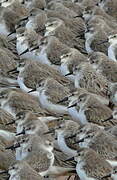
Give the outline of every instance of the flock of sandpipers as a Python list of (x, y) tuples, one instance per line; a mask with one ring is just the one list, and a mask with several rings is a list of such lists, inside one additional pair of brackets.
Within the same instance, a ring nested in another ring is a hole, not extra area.
[(71, 180), (117, 180), (117, 0), (0, 0), (0, 180)]

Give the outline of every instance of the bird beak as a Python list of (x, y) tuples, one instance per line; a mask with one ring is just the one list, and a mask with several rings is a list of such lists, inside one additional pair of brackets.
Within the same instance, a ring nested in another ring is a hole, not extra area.
[(27, 20), (28, 20), (28, 15), (27, 17), (20, 19), (19, 23), (20, 22)]
[(25, 51), (18, 55), (20, 56), (30, 51), (29, 50), (28, 47)]
[(107, 175), (102, 177), (101, 179), (105, 179), (111, 177), (111, 174), (109, 174)]
[(72, 144), (79, 144), (80, 142), (84, 142), (84, 139), (86, 138), (83, 138), (78, 141)]
[(74, 134), (74, 135), (66, 137), (66, 139), (68, 139), (76, 137), (76, 134)]
[(71, 108), (77, 106), (77, 103), (76, 103), (72, 105), (67, 107), (67, 108)]
[(69, 73), (64, 76), (68, 76), (73, 74), (73, 72), (69, 72)]
[(8, 73), (12, 72), (12, 74), (19, 73), (19, 71), (17, 69), (17, 67), (7, 72)]
[(6, 174), (4, 173), (8, 174), (8, 170), (3, 170), (5, 171), (0, 171), (0, 174)]
[(15, 148), (20, 147), (20, 144), (16, 144), (14, 147), (14, 145), (4, 148), (7, 150), (11, 149), (9, 150), (15, 150)]
[(16, 33), (16, 28), (15, 30), (8, 34), (7, 37), (8, 37), (13, 34)]
[(16, 134), (16, 136), (23, 135), (25, 135), (25, 129), (23, 129), (23, 131), (19, 133)]
[(7, 126), (15, 123), (15, 120), (14, 120), (10, 122), (5, 124)]
[(37, 49), (39, 49), (39, 46), (37, 46), (35, 47), (30, 50), (31, 52)]
[(36, 91), (36, 87), (35, 89), (33, 89), (27, 92), (30, 93)]
[(68, 101), (68, 97), (66, 97), (61, 100), (56, 103), (61, 103), (67, 101)]
[(78, 18), (78, 17), (83, 19), (83, 16), (81, 15), (76, 15), (78, 16), (74, 16), (74, 18)]
[(114, 118), (113, 117), (112, 114), (110, 117), (102, 121), (104, 122), (108, 121)]
[(17, 40), (17, 37), (14, 38), (9, 40), (7, 41), (10, 42)]
[(72, 157), (67, 159), (63, 162), (65, 162), (74, 161), (74, 157)]
[(55, 130), (53, 129), (49, 131), (48, 131), (42, 134), (45, 135), (49, 134), (54, 133)]
[(97, 44), (99, 45), (103, 44), (108, 43), (108, 39), (99, 43)]

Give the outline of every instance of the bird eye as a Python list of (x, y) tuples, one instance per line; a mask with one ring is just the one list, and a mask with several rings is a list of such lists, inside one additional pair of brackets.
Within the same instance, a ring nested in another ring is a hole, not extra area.
[(32, 151), (32, 147), (30, 147), (29, 149), (28, 147), (28, 152), (31, 152)]

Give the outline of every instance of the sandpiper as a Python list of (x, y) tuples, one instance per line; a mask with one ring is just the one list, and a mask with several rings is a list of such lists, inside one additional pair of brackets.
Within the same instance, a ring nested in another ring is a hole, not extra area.
[(84, 62), (86, 63), (81, 63), (77, 66), (74, 68), (73, 73), (75, 76), (75, 87), (77, 88), (81, 87), (79, 88), (84, 88), (91, 93), (93, 93), (103, 97), (104, 98), (108, 99), (108, 93), (107, 95), (108, 89), (108, 87), (109, 83), (105, 77), (100, 73), (98, 72), (96, 72), (95, 68), (94, 70), (91, 64)]
[(18, 92), (14, 91), (10, 90), (12, 91), (8, 94), (8, 96), (3, 102), (1, 107), (6, 110), (10, 113), (15, 117), (17, 113), (21, 111), (22, 110), (30, 110), (36, 112), (44, 112), (40, 107), (39, 103), (37, 98), (33, 97), (30, 95), (21, 91)]
[(51, 18), (48, 19), (46, 25), (45, 23), (46, 29), (44, 37), (45, 35), (46, 37), (52, 35), (56, 36), (55, 37), (59, 38), (60, 41), (64, 44), (68, 45), (70, 47), (75, 47), (73, 46), (77, 47), (78, 42), (77, 41), (76, 36), (70, 29), (66, 27), (64, 21), (63, 21), (60, 19), (51, 17)]
[(37, 85), (36, 89), (39, 94), (38, 97), (39, 97), (39, 101), (42, 107), (48, 111), (52, 113), (59, 114), (67, 114), (67, 108), (64, 103), (60, 105), (56, 103), (62, 99), (67, 95), (68, 95), (69, 91), (70, 90), (66, 87), (65, 87), (61, 84), (52, 78), (47, 78), (49, 79), (43, 80), (38, 84)]
[[(69, 87), (71, 83), (70, 82), (69, 80), (68, 80), (64, 77), (56, 70), (52, 68), (45, 64), (43, 64), (39, 62), (35, 61), (36, 62), (32, 61), (31, 61), (29, 62), (25, 65), (24, 64), (23, 68), (19, 68), (19, 72), (20, 70), (17, 80), (20, 87), (23, 91), (28, 92), (33, 89), (36, 88), (36, 84), (42, 80), (43, 79), (47, 79), (49, 77), (53, 78), (65, 86), (68, 86)], [(37, 96), (38, 94), (36, 92), (32, 92), (31, 94)]]
[(68, 109), (69, 113), (73, 119), (74, 120), (82, 125), (87, 124), (89, 122), (95, 123), (100, 125), (109, 126), (111, 123), (108, 124), (107, 121), (104, 125), (103, 120), (108, 118), (110, 117), (112, 113), (111, 109), (110, 109), (105, 105), (100, 102), (101, 101), (97, 99), (93, 96), (85, 93), (86, 94), (82, 94), (77, 98), (79, 99), (72, 100), (69, 104)]
[[(107, 163), (108, 161), (109, 163), (112, 167), (116, 167), (117, 163), (116, 158), (117, 145), (117, 141), (115, 137), (114, 135), (113, 137), (113, 135), (109, 133), (104, 131), (105, 130), (100, 130), (96, 132), (90, 132), (86, 133), (86, 135), (82, 138), (84, 139), (78, 139), (78, 142), (83, 142), (78, 146), (83, 147), (90, 148), (94, 150), (99, 154), (105, 159), (106, 159)], [(79, 135), (77, 136), (82, 136), (80, 135)]]
[(63, 127), (59, 129), (58, 128), (55, 132), (57, 133), (57, 142), (59, 147), (61, 151), (69, 157), (76, 155), (77, 151), (76, 152), (76, 147), (74, 147), (73, 143), (74, 141), (72, 140), (71, 142), (71, 138), (68, 137), (72, 136), (73, 137), (77, 132), (79, 128), (79, 127), (78, 123), (68, 120), (69, 121), (64, 123), (66, 124), (63, 124)]
[(24, 161), (16, 161), (15, 164), (11, 165), (8, 170), (8, 173), (10, 176), (9, 180), (17, 179), (18, 178), (24, 180), (24, 179), (27, 180), (33, 180), (31, 179), (36, 180), (43, 180), (43, 177), (36, 172), (33, 168), (31, 168), (29, 164)]
[(83, 148), (85, 149), (80, 149), (77, 154), (74, 158), (74, 159), (76, 162), (76, 171), (81, 180), (88, 179), (94, 180), (101, 179), (106, 175), (111, 173), (112, 172), (112, 168), (109, 164), (109, 163), (104, 160), (106, 159), (104, 159), (98, 154), (93, 150), (91, 149)]
[[(71, 48), (68, 53), (62, 55), (61, 58), (61, 68), (60, 66), (61, 73), (69, 78), (69, 79), (73, 81), (74, 80), (74, 76), (72, 75), (73, 71), (74, 68), (82, 62), (83, 62), (87, 61), (87, 57), (86, 57), (81, 53), (79, 53), (81, 52), (75, 49), (76, 48)], [(67, 76), (68, 75), (70, 74), (71, 72), (71, 76)]]
[(88, 59), (89, 61), (92, 65), (94, 69), (96, 69), (97, 72), (99, 72), (107, 78), (107, 80), (109, 80), (111, 82), (115, 83), (117, 80), (117, 72), (116, 74), (117, 68), (117, 63), (113, 61), (110, 61), (108, 57), (104, 54), (100, 52), (94, 52), (89, 55), (89, 59)]
[(105, 44), (99, 43), (105, 40), (106, 38), (107, 40), (107, 33), (106, 33), (101, 29), (98, 27), (98, 29), (94, 27), (87, 27), (85, 33), (85, 48), (88, 54), (89, 53), (93, 53), (91, 52), (96, 51), (105, 52), (103, 53), (107, 54), (107, 50), (108, 44), (105, 46), (103, 45)]
[(99, 5), (103, 10), (104, 8), (104, 11), (108, 13), (108, 14), (116, 19), (117, 19), (117, 12), (116, 14), (117, 10), (116, 0), (112, 0), (111, 4), (109, 0), (100, 0)]

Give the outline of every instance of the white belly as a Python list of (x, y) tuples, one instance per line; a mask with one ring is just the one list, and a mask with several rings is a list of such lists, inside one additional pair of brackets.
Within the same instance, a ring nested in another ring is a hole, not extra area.
[(32, 20), (29, 20), (26, 25), (26, 29), (30, 29), (28, 30), (32, 29), (33, 30), (34, 29), (34, 25)]
[(117, 61), (116, 56), (115, 58), (114, 48), (111, 46), (109, 46), (108, 51), (108, 56), (110, 60)]
[(7, 141), (11, 141), (15, 140), (15, 133), (12, 133), (8, 131), (4, 130), (0, 130), (0, 136), (1, 136), (7, 140)]
[[(24, 92), (28, 92), (32, 90), (31, 88), (26, 87), (26, 86), (23, 81), (23, 78), (18, 76), (17, 80), (18, 84), (20, 87)], [(32, 92), (29, 94), (37, 97), (38, 97), (38, 92), (36, 91)]]
[(84, 111), (80, 111), (78, 112), (75, 107), (71, 107), (73, 108), (68, 108), (69, 113), (73, 119), (75, 121), (81, 124), (82, 125), (84, 125), (88, 123), (88, 122), (84, 113)]
[(76, 171), (78, 175), (80, 178), (80, 180), (96, 180), (96, 179), (88, 177), (86, 173), (83, 168), (83, 162), (78, 162), (80, 163), (77, 163), (76, 167)]
[(41, 62), (41, 63), (49, 65), (51, 65), (51, 64), (47, 56), (47, 54), (45, 48), (46, 47), (42, 48), (41, 52), (39, 54), (39, 58)]
[(51, 103), (53, 102), (48, 101), (47, 97), (44, 92), (43, 90), (43, 92), (39, 94), (39, 99), (40, 103), (43, 108), (48, 110), (49, 111), (53, 113), (63, 114), (67, 114), (68, 113), (67, 108), (67, 107), (61, 105), (55, 104)]
[(28, 47), (26, 44), (27, 43), (23, 43), (23, 39), (21, 40), (17, 40), (16, 47), (18, 54), (20, 54), (25, 51)]
[[(61, 74), (65, 76), (65, 75), (69, 73), (69, 72), (68, 68), (66, 64), (62, 64), (60, 67), (60, 70)], [(74, 75), (69, 75), (71, 76), (67, 76), (68, 79), (72, 81), (74, 81)]]
[(15, 153), (16, 159), (17, 160), (21, 160), (22, 158), (21, 159), (22, 152), (21, 147), (20, 147), (16, 149), (16, 155)]
[(77, 153), (77, 151), (71, 149), (67, 146), (63, 136), (62, 134), (58, 134), (58, 141), (57, 141), (60, 149), (62, 152), (71, 157), (76, 155)]
[(116, 167), (117, 165), (117, 161), (111, 160), (107, 160), (107, 161), (112, 167)]
[(7, 29), (4, 23), (0, 23), (0, 34), (2, 35), (6, 35), (6, 37), (9, 33), (7, 30)]
[(13, 117), (15, 117), (15, 112), (13, 112), (12, 108), (11, 108), (7, 102), (7, 101), (3, 103), (2, 108), (11, 114), (12, 114)]
[(112, 180), (117, 180), (117, 174), (113, 174), (110, 176), (114, 179)]

